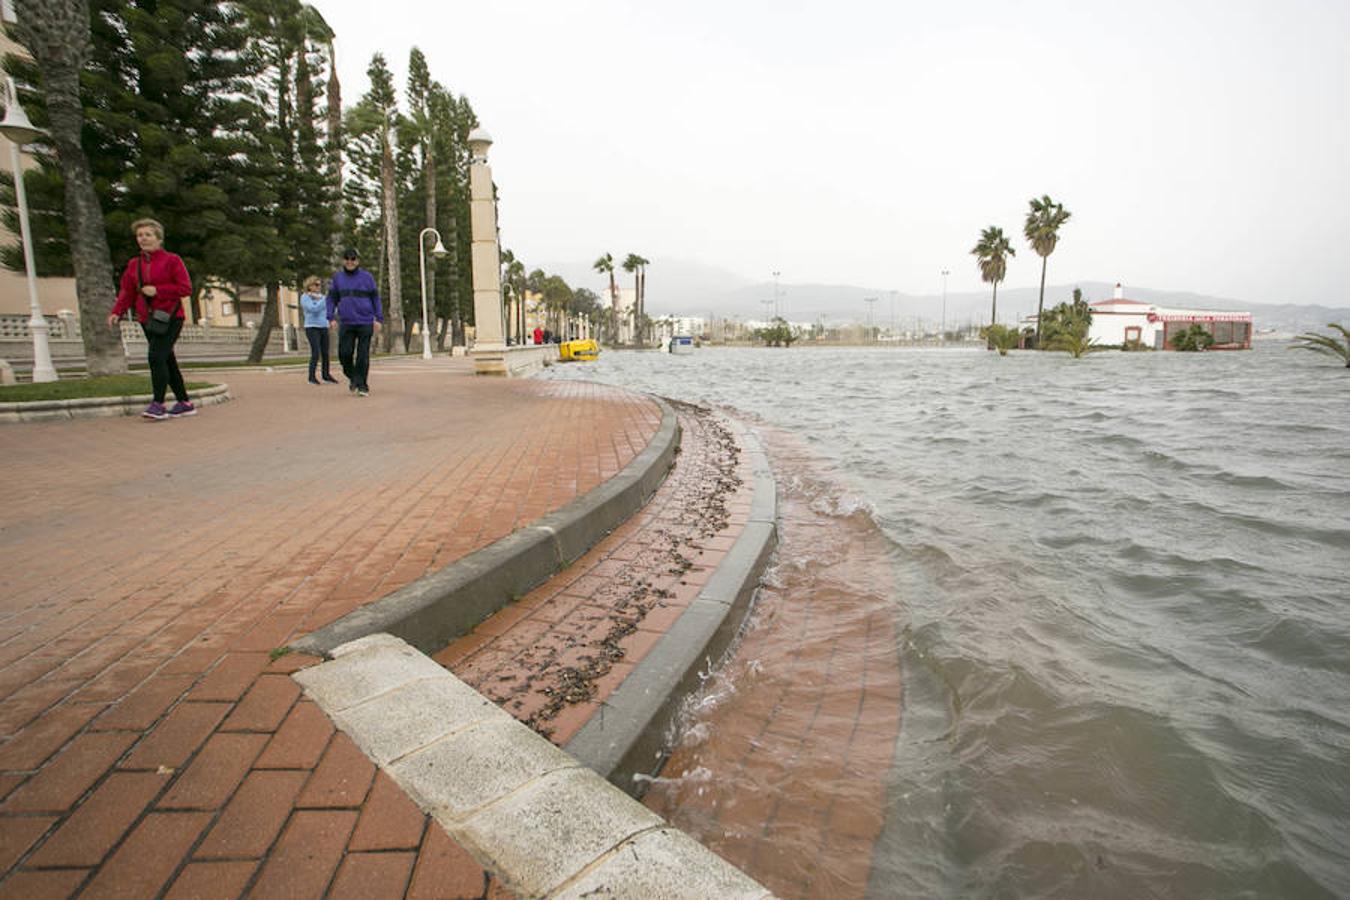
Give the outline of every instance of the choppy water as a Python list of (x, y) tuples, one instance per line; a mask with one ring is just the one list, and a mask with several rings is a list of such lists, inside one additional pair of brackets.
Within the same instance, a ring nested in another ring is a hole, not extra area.
[(690, 356), (610, 352), (590, 366), (556, 367), (545, 377), (594, 379), (724, 407), (803, 435), (865, 500), (888, 543), (896, 578), (906, 698), (886, 820), (870, 874), (872, 895), (1122, 896), (1350, 896), (1350, 389), (1350, 373), (1318, 358), (1267, 344), (1247, 353), (1103, 353), (1077, 361), (1058, 354), (878, 349), (703, 349)]

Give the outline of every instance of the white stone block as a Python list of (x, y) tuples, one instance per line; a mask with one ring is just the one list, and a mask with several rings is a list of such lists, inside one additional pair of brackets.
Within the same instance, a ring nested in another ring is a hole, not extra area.
[(490, 721), (513, 722), (513, 718), (490, 700), (468, 686), (447, 671), (443, 677), (419, 680), (334, 714), (335, 721), (377, 765), (386, 766), (441, 739), (475, 725)]
[(442, 667), (414, 648), (400, 641), (401, 648), (383, 644), (359, 648), (324, 664), (301, 670), (293, 676), (318, 703), (330, 715), (421, 679), (433, 678), (446, 674)]
[(455, 733), (398, 760), (387, 767), (389, 774), (424, 808), (448, 825), (550, 773), (580, 766), (578, 761), (538, 736), (527, 727), (508, 717), (508, 721), (493, 720)]
[(621, 846), (607, 858), (553, 895), (551, 900), (601, 900), (605, 898), (643, 898), (647, 900), (704, 900), (711, 897), (720, 900), (761, 900), (772, 896), (768, 890), (700, 844), (681, 832), (668, 828), (641, 834)]
[(543, 896), (577, 875), (585, 868), (629, 838), (665, 825), (662, 819), (588, 769), (568, 769), (534, 781), (522, 789), (472, 816), (453, 833), (481, 860), (488, 860), (494, 871), (505, 874), (506, 886), (522, 896)]

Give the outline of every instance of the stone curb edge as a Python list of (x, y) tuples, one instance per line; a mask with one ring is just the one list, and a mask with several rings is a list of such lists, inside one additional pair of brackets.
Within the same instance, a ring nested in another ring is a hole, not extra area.
[[(0, 424), (11, 423), (67, 420), (90, 418), (117, 417), (137, 415), (154, 398), (150, 394), (115, 397), (76, 398), (64, 400), (13, 402), (0, 403)], [(228, 384), (221, 383), (194, 392), (192, 398), (195, 405), (199, 407), (214, 405), (232, 399)]]
[(425, 576), (293, 642), (292, 649), (327, 657), (337, 647), (370, 634), (393, 634), (426, 653), (438, 651), (500, 609), (525, 594), (574, 561), (644, 505), (671, 469), (680, 438), (680, 428), (674, 411), (663, 399), (652, 397), (663, 413), (661, 423), (647, 447), (614, 477), (557, 510), (438, 571)]
[(484, 867), (520, 898), (576, 898), (617, 897), (759, 900), (772, 896), (765, 888), (604, 780), (404, 641), (387, 634), (374, 634), (332, 649), (332, 660), (294, 673), (292, 677), (345, 734)]
[(776, 485), (767, 457), (757, 438), (737, 421), (726, 420), (742, 446), (754, 483), (750, 518), (745, 528), (696, 599), (566, 746), (567, 752), (626, 792), (639, 797), (662, 766), (668, 751), (668, 733), (685, 698), (696, 691), (738, 634), (763, 571), (776, 544)]

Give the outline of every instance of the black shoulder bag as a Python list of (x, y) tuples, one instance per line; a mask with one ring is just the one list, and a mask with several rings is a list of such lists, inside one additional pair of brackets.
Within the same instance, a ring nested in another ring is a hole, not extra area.
[(138, 279), (138, 293), (146, 305), (148, 312), (144, 327), (148, 335), (163, 336), (169, 333), (172, 317), (170, 313), (161, 309), (155, 309), (151, 302), (151, 298), (145, 296), (142, 291), (144, 279), (142, 262), (143, 258), (139, 253), (137, 257)]

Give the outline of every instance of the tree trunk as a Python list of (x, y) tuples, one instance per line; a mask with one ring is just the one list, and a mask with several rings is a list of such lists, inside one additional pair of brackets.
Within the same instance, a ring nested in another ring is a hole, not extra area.
[(1043, 264), (1040, 282), (1040, 291), (1038, 303), (1038, 310), (1036, 328), (1036, 349), (1041, 350), (1041, 340), (1045, 282), (1048, 259), (1048, 255), (1042, 257)]
[[(426, 199), (425, 210), (426, 227), (435, 228), (437, 223), (437, 180), (434, 147), (429, 137), (425, 142), (424, 159)], [(429, 316), (434, 317), (436, 290), (436, 282), (435, 277), (438, 266), (438, 260), (433, 252), (427, 262), (426, 295), (425, 301)]]
[(331, 237), (332, 265), (336, 266), (340, 257), (344, 230), (344, 206), (342, 200), (342, 144), (341, 121), (341, 92), (337, 72), (334, 45), (330, 39), (328, 47), (327, 120), (329, 163), (334, 194), (335, 215), (334, 220), (334, 231)]
[(79, 90), (79, 74), (87, 60), (90, 46), (90, 27), (87, 0), (16, 0), (17, 36), (32, 54), (39, 70), (63, 182), (64, 200), (87, 370), (90, 375), (126, 374), (127, 363), (119, 329), (109, 328), (106, 319), (116, 299), (117, 274), (113, 271), (102, 210), (92, 182), (88, 161), (80, 141), (84, 119)]
[(257, 364), (262, 361), (269, 341), (271, 331), (278, 321), (277, 311), (280, 304), (279, 282), (271, 281), (266, 284), (266, 299), (264, 305), (263, 315), (252, 343), (248, 358), (248, 363)]
[(993, 283), (993, 296), (991, 310), (991, 317), (990, 324), (991, 326), (997, 323), (997, 317), (996, 313), (997, 309), (997, 286), (998, 282), (996, 279)]
[(459, 276), (458, 253), (458, 236), (457, 219), (452, 205), (452, 212), (449, 222), (450, 239), (447, 243), (450, 254), (448, 258), (450, 267), (449, 276), (449, 296), (451, 320), (451, 346), (461, 346), (466, 343), (459, 302), (458, 280)]
[[(395, 334), (404, 341), (402, 290), (397, 203), (395, 179), (390, 130), (386, 119), (383, 133), (381, 175), (389, 281), (389, 304), (384, 327), (383, 344), (385, 353), (392, 352)], [(406, 341), (403, 349), (407, 350)]]

